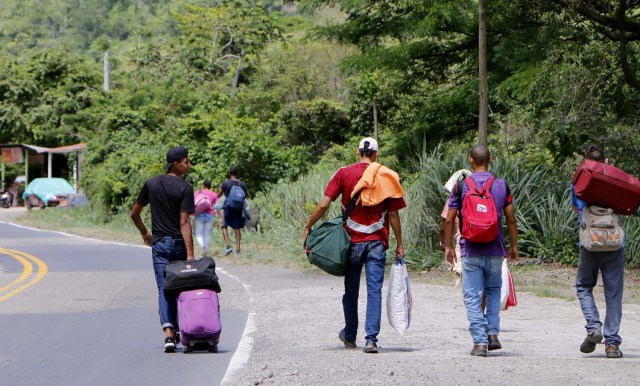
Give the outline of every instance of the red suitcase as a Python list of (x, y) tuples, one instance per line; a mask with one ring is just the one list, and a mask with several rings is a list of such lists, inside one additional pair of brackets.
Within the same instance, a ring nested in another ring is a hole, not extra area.
[(576, 170), (573, 177), (574, 188), (576, 196), (587, 203), (613, 209), (617, 214), (628, 215), (633, 214), (640, 204), (640, 181), (618, 168), (596, 161), (585, 159)]

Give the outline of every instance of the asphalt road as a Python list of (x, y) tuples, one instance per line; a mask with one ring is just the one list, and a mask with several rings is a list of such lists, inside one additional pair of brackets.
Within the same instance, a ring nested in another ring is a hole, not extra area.
[(223, 291), (220, 296), (223, 329), (218, 353), (203, 352), (185, 355), (181, 353), (163, 354), (163, 336), (158, 317), (157, 296), (149, 248), (111, 243), (22, 228), (0, 221), (0, 385), (216, 385), (221, 383), (244, 331), (248, 313), (239, 299), (245, 290), (241, 284), (224, 275), (220, 275)]

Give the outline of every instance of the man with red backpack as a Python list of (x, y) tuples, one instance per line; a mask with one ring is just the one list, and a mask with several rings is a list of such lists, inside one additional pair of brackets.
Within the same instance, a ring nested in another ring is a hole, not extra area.
[[(505, 255), (511, 261), (517, 259), (518, 253), (516, 216), (510, 189), (505, 182), (489, 173), (488, 168), (492, 161), (488, 148), (483, 145), (476, 145), (470, 152), (469, 160), (474, 173), (454, 187), (449, 199), (449, 210), (445, 224), (445, 258), (451, 265), (454, 261), (455, 253), (452, 243), (455, 219), (460, 213), (461, 235), (460, 246), (462, 258), (462, 288), (469, 326), (474, 345), (470, 354), (474, 356), (487, 356), (487, 351), (500, 349), (501, 345), (498, 338), (500, 319), (499, 315), (502, 279), (502, 262)], [(501, 222), (503, 212), (506, 219), (510, 242), (507, 253)], [(485, 297), (486, 309), (482, 309), (483, 295)]]

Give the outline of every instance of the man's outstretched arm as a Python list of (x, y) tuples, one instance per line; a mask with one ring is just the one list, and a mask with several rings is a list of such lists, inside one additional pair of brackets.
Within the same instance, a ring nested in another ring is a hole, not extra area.
[(306, 248), (306, 241), (313, 225), (325, 214), (329, 207), (332, 201), (329, 196), (325, 195), (317, 205), (309, 218), (307, 223), (305, 226), (303, 236), (303, 248)]

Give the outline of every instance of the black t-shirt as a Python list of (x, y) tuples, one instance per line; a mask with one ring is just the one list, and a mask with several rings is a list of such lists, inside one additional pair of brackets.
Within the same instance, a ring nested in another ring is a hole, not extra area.
[(237, 185), (241, 187), (245, 193), (246, 196), (248, 196), (247, 188), (244, 182), (237, 180), (228, 179), (223, 182), (220, 187), (225, 196), (225, 198), (228, 198), (230, 193), (231, 188), (235, 185)]
[(185, 212), (191, 214), (195, 213), (194, 194), (192, 186), (181, 178), (173, 175), (166, 174), (154, 177), (148, 180), (144, 185), (137, 199), (137, 203), (143, 206), (150, 204), (152, 221), (152, 243), (154, 243), (163, 237), (168, 236), (178, 239), (182, 238), (180, 227), (180, 213)]

